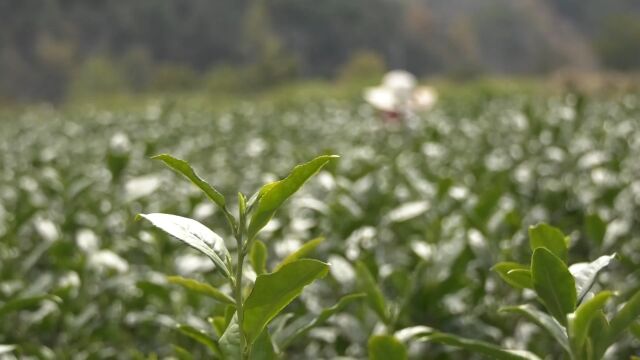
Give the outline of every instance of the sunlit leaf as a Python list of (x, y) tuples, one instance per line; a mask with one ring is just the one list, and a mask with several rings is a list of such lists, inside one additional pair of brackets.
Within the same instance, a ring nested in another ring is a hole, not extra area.
[(248, 228), (248, 238), (252, 239), (257, 233), (261, 229), (266, 225), (283, 202), (296, 192), (308, 179), (314, 175), (325, 165), (331, 160), (338, 157), (334, 155), (324, 155), (304, 164), (296, 166), (286, 178), (277, 182), (268, 188), (259, 199)]
[(206, 347), (215, 354), (221, 355), (220, 350), (217, 343), (205, 332), (187, 325), (180, 324), (176, 327), (181, 333), (193, 339)]
[(374, 278), (365, 264), (361, 262), (356, 262), (356, 271), (358, 279), (358, 283), (360, 288), (367, 296), (366, 300), (369, 305), (377, 314), (383, 322), (388, 323), (390, 315), (385, 303), (384, 297), (379, 287)]
[(594, 284), (600, 271), (607, 267), (611, 261), (615, 258), (616, 254), (615, 254), (602, 256), (590, 263), (576, 263), (571, 265), (569, 269), (575, 280), (576, 286), (576, 290), (578, 294), (578, 301), (580, 304)]
[(253, 268), (257, 275), (260, 275), (266, 272), (267, 254), (267, 247), (263, 242), (259, 240), (255, 240), (251, 248), (250, 253), (250, 261)]
[(305, 243), (298, 249), (289, 255), (284, 259), (276, 266), (275, 271), (279, 270), (283, 266), (294, 261), (305, 257), (316, 249), (325, 239), (323, 237), (319, 237)]
[(530, 271), (528, 266), (517, 263), (511, 262), (500, 262), (493, 266), (492, 270), (496, 271), (505, 282), (514, 287), (522, 289), (525, 288), (533, 288), (532, 280)]
[(139, 216), (148, 220), (154, 225), (167, 233), (208, 256), (214, 263), (227, 277), (231, 277), (231, 273), (226, 264), (230, 263), (230, 255), (226, 247), (222, 238), (205, 226), (195, 220), (175, 215), (159, 213), (151, 214), (139, 214)]
[(19, 298), (13, 299), (1, 305), (0, 306), (0, 318), (4, 316), (9, 313), (32, 308), (38, 305), (44, 301), (52, 301), (56, 303), (62, 303), (62, 301), (59, 297), (52, 295), (45, 294), (29, 297)]
[(529, 304), (501, 308), (501, 311), (515, 313), (525, 316), (530, 321), (536, 324), (541, 328), (548, 332), (569, 354), (570, 348), (567, 333), (565, 329), (557, 320), (545, 313), (537, 309), (533, 306)]
[(310, 259), (302, 259), (290, 263), (275, 272), (258, 276), (254, 286), (244, 305), (244, 314), (242, 327), (247, 339), (247, 344), (252, 344), (265, 327), (280, 311), (300, 294), (305, 286), (317, 279), (325, 276), (329, 270), (329, 265), (319, 261)]
[(586, 301), (579, 306), (574, 313), (568, 315), (568, 330), (571, 347), (574, 355), (578, 355), (582, 353), (583, 346), (587, 338), (591, 321), (600, 313), (606, 302), (614, 294), (609, 291), (604, 291), (599, 293), (592, 298)]

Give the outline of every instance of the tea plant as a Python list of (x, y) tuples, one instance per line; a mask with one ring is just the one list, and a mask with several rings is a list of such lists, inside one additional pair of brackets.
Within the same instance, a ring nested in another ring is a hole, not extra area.
[[(638, 328), (637, 320), (640, 316), (640, 290), (625, 297), (626, 302), (615, 311), (605, 312), (607, 302), (617, 294), (609, 290), (595, 291), (598, 274), (615, 258), (615, 254), (602, 256), (592, 262), (567, 265), (569, 238), (558, 229), (543, 223), (529, 228), (529, 239), (530, 247), (533, 252), (530, 265), (526, 265), (513, 262), (503, 262), (496, 264), (493, 268), (505, 282), (518, 289), (533, 291), (546, 312), (531, 304), (504, 307), (500, 311), (522, 315), (546, 332), (555, 340), (569, 360), (595, 360), (603, 358), (607, 349), (616, 343), (627, 330), (637, 334)], [(435, 342), (462, 348), (498, 359), (540, 359), (535, 353), (519, 350), (507, 350), (487, 342), (459, 337), (452, 334), (443, 333), (425, 326), (415, 326), (397, 331), (394, 335), (378, 335), (370, 339), (369, 347), (373, 359), (402, 359), (406, 358), (403, 342), (418, 340)], [(371, 304), (379, 304), (383, 301), (377, 290), (369, 293), (374, 300)], [(394, 357), (380, 354), (395, 353)], [(382, 308), (374, 306), (379, 312)], [(372, 288), (373, 284), (366, 286)]]
[[(213, 187), (199, 177), (186, 161), (165, 154), (154, 157), (187, 178), (201, 190), (222, 210), (236, 242), (236, 260), (234, 264), (223, 239), (205, 226), (195, 220), (174, 215), (157, 213), (139, 215), (157, 227), (206, 255), (232, 286), (232, 295), (226, 294), (213, 286), (190, 279), (179, 277), (169, 277), (170, 281), (193, 291), (210, 297), (227, 306), (227, 316), (212, 319), (212, 324), (221, 336), (214, 341), (196, 329), (181, 325), (181, 331), (207, 346), (218, 357), (229, 359), (258, 359), (273, 358), (290, 343), (313, 327), (322, 323), (359, 295), (346, 296), (334, 307), (326, 309), (314, 320), (297, 329), (290, 329), (287, 337), (279, 337), (281, 346), (274, 348), (271, 334), (267, 326), (287, 305), (300, 295), (304, 287), (327, 274), (329, 265), (320, 261), (303, 258), (323, 240), (319, 239), (311, 241), (286, 258), (269, 273), (266, 268), (266, 245), (256, 238), (258, 233), (271, 219), (279, 207), (309, 179), (336, 156), (320, 156), (307, 163), (295, 167), (286, 178), (265, 185), (248, 200), (243, 193), (238, 193), (238, 216), (233, 216), (229, 211), (225, 197)], [(255, 282), (248, 292), (243, 274), (247, 256), (257, 276)], [(184, 349), (178, 349), (180, 353), (185, 353)]]

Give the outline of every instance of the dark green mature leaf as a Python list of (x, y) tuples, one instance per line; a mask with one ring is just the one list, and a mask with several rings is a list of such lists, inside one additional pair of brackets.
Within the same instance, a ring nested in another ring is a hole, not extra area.
[(219, 340), (219, 346), (224, 359), (232, 360), (241, 359), (242, 352), (241, 345), (241, 339), (240, 328), (237, 319), (237, 315), (235, 313), (225, 331)]
[(208, 284), (200, 282), (196, 280), (182, 277), (178, 276), (170, 276), (166, 278), (170, 283), (179, 285), (187, 289), (209, 297), (214, 299), (220, 302), (228, 304), (235, 306), (235, 302), (234, 299), (212, 286)]
[(570, 349), (567, 332), (563, 326), (556, 320), (552, 317), (529, 304), (524, 305), (505, 307), (499, 310), (502, 312), (508, 312), (521, 314), (547, 332), (570, 354)]
[(608, 336), (608, 345), (613, 344), (619, 338), (622, 333), (630, 327), (632, 323), (640, 318), (640, 290), (638, 290), (613, 317), (610, 322), (610, 328)]
[(62, 303), (62, 300), (58, 297), (54, 295), (47, 294), (43, 294), (30, 297), (19, 298), (11, 300), (1, 305), (0, 306), (0, 318), (5, 315), (12, 312), (31, 308), (36, 306), (44, 301), (52, 301), (56, 303)]
[(598, 214), (594, 213), (586, 216), (585, 221), (585, 229), (587, 237), (596, 244), (599, 245), (603, 244), (604, 237), (606, 233), (607, 225), (600, 217)]
[(407, 351), (405, 345), (393, 336), (389, 335), (375, 335), (370, 338), (368, 344), (369, 360), (404, 360), (408, 359)]
[(538, 248), (545, 248), (562, 260), (562, 261), (566, 263), (568, 259), (568, 238), (558, 229), (543, 223), (529, 227), (529, 237), (531, 250), (534, 251)]
[(640, 323), (638, 320), (630, 325), (630, 330), (634, 337), (635, 337), (638, 339), (640, 339)]
[(188, 325), (180, 324), (177, 326), (177, 330), (183, 334), (193, 339), (206, 347), (210, 350), (215, 354), (221, 354), (217, 343), (205, 332), (201, 330), (192, 327)]
[(192, 167), (185, 161), (174, 157), (168, 154), (159, 154), (151, 158), (154, 159), (161, 160), (168, 166), (175, 171), (183, 175), (199, 188), (215, 203), (221, 208), (226, 208), (226, 201), (223, 195), (196, 174)]
[(287, 335), (279, 344), (281, 350), (286, 349), (291, 343), (305, 334), (314, 327), (321, 325), (333, 315), (343, 309), (349, 304), (354, 301), (365, 297), (367, 295), (363, 293), (357, 293), (344, 296), (336, 304), (331, 307), (323, 309), (319, 315), (314, 319), (306, 323), (302, 326), (296, 328)]
[(266, 272), (267, 252), (267, 248), (265, 244), (260, 240), (256, 240), (253, 244), (250, 251), (250, 262), (253, 268), (257, 275), (260, 275)]
[(314, 239), (307, 242), (302, 246), (294, 252), (289, 255), (284, 259), (276, 266), (275, 271), (279, 270), (283, 266), (294, 261), (305, 257), (312, 252), (325, 240), (324, 237), (319, 237)]
[(284, 266), (278, 271), (268, 274), (259, 275), (251, 292), (244, 303), (244, 315), (242, 327), (248, 344), (252, 344), (270, 321), (287, 305), (301, 293), (304, 287), (317, 279), (325, 276), (329, 268), (328, 264), (313, 259), (302, 259), (290, 263)]
[(510, 285), (517, 288), (521, 289), (526, 288), (533, 288), (532, 280), (530, 271), (528, 266), (513, 262), (500, 262), (493, 266), (492, 270), (496, 271), (501, 278)]
[(465, 349), (473, 353), (477, 353), (487, 355), (492, 359), (505, 360), (540, 360), (540, 358), (536, 355), (527, 351), (517, 350), (511, 350), (503, 349), (496, 345), (484, 341), (468, 339), (449, 334), (437, 332), (433, 332), (422, 339), (426, 340), (436, 342)]
[(254, 343), (249, 357), (250, 360), (274, 360), (279, 359), (274, 349), (272, 341), (267, 328), (266, 327), (258, 337)]
[(367, 296), (367, 302), (372, 309), (373, 309), (383, 322), (388, 323), (390, 319), (390, 315), (385, 303), (384, 297), (374, 278), (364, 263), (358, 261), (356, 264), (356, 271), (358, 278), (359, 287)]
[(580, 357), (585, 342), (588, 334), (591, 322), (602, 310), (606, 302), (614, 294), (609, 291), (603, 291), (593, 297), (579, 306), (574, 313), (568, 315), (568, 333), (572, 350), (574, 355)]
[(224, 240), (210, 229), (195, 220), (175, 215), (159, 213), (154, 213), (150, 214), (140, 214), (137, 216), (147, 219), (155, 226), (199, 251), (208, 256), (214, 263), (227, 277), (231, 278), (231, 272), (226, 264), (230, 263), (230, 255), (224, 243)]
[(316, 158), (307, 163), (296, 166), (286, 178), (270, 185), (265, 191), (258, 201), (257, 207), (251, 219), (248, 230), (248, 238), (251, 239), (266, 225), (283, 202), (296, 192), (308, 179), (314, 175), (325, 165), (332, 159), (339, 157), (335, 155), (324, 155)]
[(580, 263), (572, 264), (569, 269), (575, 280), (576, 284), (576, 290), (578, 294), (578, 303), (581, 303), (584, 298), (594, 284), (599, 273), (601, 271), (615, 258), (616, 254), (602, 256), (590, 263)]
[(544, 247), (535, 248), (532, 258), (532, 264), (531, 269), (534, 288), (536, 292), (545, 305), (547, 309), (561, 324), (566, 325), (566, 314), (574, 312), (577, 300), (574, 279), (563, 261)]

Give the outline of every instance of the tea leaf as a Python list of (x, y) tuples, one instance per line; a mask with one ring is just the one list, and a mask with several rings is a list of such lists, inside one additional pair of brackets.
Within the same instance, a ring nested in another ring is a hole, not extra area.
[(602, 256), (590, 263), (576, 263), (571, 265), (569, 269), (575, 280), (576, 284), (576, 288), (578, 295), (578, 303), (581, 303), (584, 298), (594, 284), (600, 271), (607, 267), (611, 261), (615, 258), (616, 254)]
[(579, 306), (574, 313), (568, 315), (568, 330), (571, 346), (574, 356), (580, 357), (581, 352), (589, 331), (590, 324), (591, 322), (603, 308), (606, 302), (613, 294), (611, 291), (603, 291), (593, 297)]
[(562, 261), (566, 263), (568, 258), (568, 238), (558, 229), (543, 223), (529, 227), (529, 237), (531, 250), (534, 251), (538, 248), (545, 248), (562, 260)]
[(168, 154), (160, 154), (152, 157), (152, 159), (160, 160), (173, 170), (183, 175), (199, 188), (215, 203), (221, 208), (226, 208), (226, 201), (223, 195), (196, 174), (192, 167), (185, 161), (174, 157)]
[(258, 337), (254, 343), (249, 357), (250, 360), (274, 360), (279, 359), (275, 351), (267, 328), (266, 327)]
[(500, 309), (501, 312), (509, 312), (521, 314), (547, 332), (570, 354), (570, 348), (567, 333), (565, 329), (557, 320), (545, 313), (537, 309), (533, 306), (529, 304), (506, 307)]
[(573, 312), (575, 308), (577, 299), (576, 300), (575, 282), (564, 262), (551, 252), (545, 248), (536, 248), (533, 254), (531, 270), (532, 274), (534, 289), (545, 305), (548, 311), (562, 324), (566, 325), (566, 314)]
[(484, 341), (468, 339), (445, 333), (435, 332), (423, 338), (425, 340), (436, 342), (440, 343), (465, 349), (473, 353), (477, 353), (487, 355), (492, 359), (505, 360), (540, 360), (540, 358), (536, 355), (527, 351), (517, 350), (509, 350), (503, 349), (496, 345)]
[(241, 345), (241, 339), (240, 328), (237, 321), (237, 316), (235, 313), (223, 334), (220, 338), (218, 343), (222, 354), (224, 359), (241, 359), (242, 352)]
[(210, 350), (215, 354), (220, 354), (220, 350), (217, 343), (212, 339), (203, 331), (184, 324), (178, 324), (176, 329), (183, 334), (193, 339), (206, 347)]
[(248, 230), (248, 238), (251, 239), (266, 225), (283, 202), (296, 192), (308, 179), (314, 175), (325, 165), (332, 159), (339, 157), (335, 155), (324, 155), (316, 158), (304, 164), (296, 166), (288, 176), (284, 179), (272, 184), (268, 188), (263, 187), (264, 193), (258, 201), (257, 207), (251, 219)]
[(511, 262), (499, 262), (490, 269), (497, 272), (500, 277), (511, 286), (522, 289), (525, 288), (533, 288), (532, 280), (530, 271), (528, 266), (517, 263)]
[(257, 275), (260, 275), (266, 272), (267, 252), (267, 248), (265, 244), (260, 240), (256, 240), (253, 244), (251, 248), (250, 255), (250, 262), (253, 268)]
[(621, 334), (630, 327), (632, 323), (640, 317), (640, 290), (638, 290), (613, 317), (610, 322), (610, 329), (607, 337), (609, 345), (617, 341)]
[(356, 271), (361, 290), (366, 293), (369, 306), (374, 310), (383, 322), (388, 323), (390, 316), (388, 309), (386, 307), (383, 295), (374, 278), (365, 264), (360, 261), (356, 263)]
[(230, 263), (230, 255), (226, 247), (222, 238), (205, 226), (195, 220), (175, 215), (159, 213), (152, 214), (139, 214), (138, 216), (146, 219), (154, 225), (167, 233), (208, 256), (214, 263), (227, 277), (231, 278), (231, 272), (225, 263)]
[(319, 237), (314, 239), (307, 242), (294, 252), (289, 255), (284, 259), (276, 266), (275, 271), (279, 270), (283, 266), (296, 260), (303, 258), (315, 250), (325, 239), (323, 237)]
[(9, 313), (22, 310), (27, 309), (34, 307), (42, 302), (47, 300), (52, 301), (56, 303), (62, 303), (62, 300), (58, 297), (54, 295), (47, 294), (43, 294), (30, 297), (19, 298), (10, 300), (0, 306), (0, 318), (5, 315)]
[(368, 344), (369, 360), (404, 360), (408, 358), (406, 347), (396, 338), (390, 335), (375, 335), (370, 338)]
[(302, 259), (290, 263), (284, 266), (278, 271), (268, 274), (259, 275), (251, 292), (244, 303), (244, 315), (242, 327), (249, 345), (253, 343), (266, 326), (280, 311), (300, 294), (305, 286), (317, 279), (326, 276), (330, 265), (316, 260)]
[(169, 276), (167, 279), (170, 283), (179, 285), (187, 289), (195, 292), (209, 297), (223, 303), (229, 304), (235, 306), (235, 302), (233, 298), (210, 285), (205, 283), (200, 282), (196, 280), (182, 277), (178, 276)]

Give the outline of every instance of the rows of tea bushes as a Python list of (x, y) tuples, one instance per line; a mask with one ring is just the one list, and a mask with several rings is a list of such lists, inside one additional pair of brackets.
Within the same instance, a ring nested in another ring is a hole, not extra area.
[[(167, 274), (200, 280), (233, 297), (231, 284), (207, 257), (135, 217), (139, 213), (168, 213), (195, 219), (219, 234), (232, 254), (238, 247), (225, 215), (198, 188), (150, 157), (164, 152), (185, 160), (227, 198), (229, 213), (238, 214), (237, 190), (249, 196), (263, 184), (284, 178), (293, 166), (324, 154), (340, 154), (283, 205), (257, 238), (266, 245), (264, 270), (271, 271), (295, 249), (321, 236), (307, 256), (331, 264), (327, 276), (311, 284), (269, 326), (274, 344), (289, 359), (373, 357), (377, 348), (417, 359), (475, 359), (484, 356), (473, 350), (460, 350), (453, 341), (386, 341), (374, 335), (427, 327), (506, 348), (526, 350), (548, 360), (564, 358), (563, 346), (528, 319), (499, 309), (526, 302), (545, 312), (532, 290), (514, 291), (491, 267), (500, 262), (531, 263), (528, 227), (545, 221), (568, 235), (568, 263), (591, 262), (603, 255), (618, 254), (598, 276), (592, 290), (608, 289), (617, 293), (604, 305), (607, 313), (615, 313), (640, 287), (640, 95), (627, 95), (608, 100), (575, 96), (476, 95), (443, 100), (431, 113), (407, 118), (404, 126), (383, 123), (371, 108), (360, 104), (331, 101), (282, 106), (242, 104), (227, 112), (169, 102), (152, 102), (142, 110), (85, 108), (70, 110), (35, 108), (3, 115), (0, 121), (0, 345), (0, 353), (11, 358), (56, 359), (156, 358), (170, 357), (199, 359), (218, 356), (217, 343), (232, 314), (225, 304), (167, 280)], [(627, 359), (640, 348), (638, 322), (606, 353), (610, 359)], [(290, 333), (351, 294), (332, 315), (295, 337)], [(247, 265), (244, 276), (250, 284), (261, 271)]]

